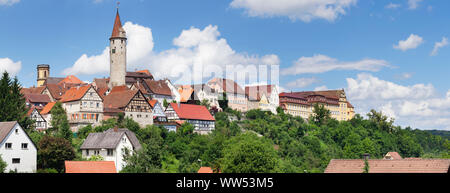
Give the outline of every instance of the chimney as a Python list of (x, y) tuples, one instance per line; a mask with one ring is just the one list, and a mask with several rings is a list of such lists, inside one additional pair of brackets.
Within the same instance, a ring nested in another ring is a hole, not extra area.
[(117, 125), (115, 126), (113, 131), (116, 132), (118, 132), (118, 126)]
[(369, 160), (370, 158), (370, 154), (366, 153), (364, 154), (363, 155), (363, 159), (365, 160)]

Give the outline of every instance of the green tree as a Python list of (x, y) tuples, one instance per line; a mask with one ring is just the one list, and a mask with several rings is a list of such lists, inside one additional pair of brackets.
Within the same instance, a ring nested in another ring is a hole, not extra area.
[(7, 166), (7, 163), (3, 161), (2, 156), (1, 158), (1, 153), (0, 156), (0, 173), (4, 173)]
[(228, 100), (226, 92), (223, 92), (222, 96), (218, 101), (220, 107), (223, 111), (227, 111), (225, 110), (228, 109)]
[(52, 132), (54, 136), (58, 137), (63, 138), (71, 142), (73, 135), (72, 130), (71, 132), (70, 127), (66, 112), (62, 106), (62, 103), (58, 102), (54, 105), (54, 106), (50, 112), (52, 117), (51, 123), (52, 127), (50, 131)]
[(207, 99), (203, 99), (200, 103), (200, 105), (204, 106), (208, 109), (210, 109), (210, 104), (208, 100)]
[(22, 128), (29, 132), (33, 130), (33, 122), (30, 118), (26, 116), (28, 110), (22, 93), (20, 92), (22, 88), (16, 76), (12, 82), (8, 74), (5, 70), (2, 76), (0, 83), (0, 122), (11, 121), (18, 121)]
[(387, 116), (382, 114), (382, 111), (378, 112), (373, 109), (367, 114), (368, 117), (370, 122), (375, 125), (378, 129), (391, 133), (394, 131), (394, 125), (393, 127), (394, 122), (394, 118), (390, 118)]
[(324, 105), (320, 105), (317, 103), (315, 103), (313, 107), (313, 115), (311, 115), (311, 121), (315, 124), (319, 126), (326, 124), (327, 121), (331, 118), (331, 114), (330, 110), (326, 109)]
[(38, 167), (41, 169), (45, 169), (52, 168), (57, 170), (60, 172), (64, 172), (64, 161), (68, 161), (72, 160), (76, 157), (75, 152), (70, 142), (63, 138), (53, 137), (49, 136), (45, 136), (39, 141), (38, 158)]
[(221, 167), (224, 173), (265, 173), (276, 172), (277, 167), (278, 163), (278, 157), (276, 152), (273, 146), (270, 142), (265, 140), (258, 137), (254, 134), (244, 134), (233, 138), (228, 141), (227, 145), (224, 149), (224, 156), (221, 162)]
[(165, 98), (163, 101), (163, 105), (165, 109), (166, 108), (170, 105), (169, 104)]
[(129, 149), (124, 149), (125, 151), (124, 161), (126, 162), (126, 166), (119, 172), (124, 173), (157, 173), (161, 172), (162, 163), (162, 152), (161, 147), (156, 140), (150, 139), (147, 144), (143, 144), (143, 148), (132, 154)]

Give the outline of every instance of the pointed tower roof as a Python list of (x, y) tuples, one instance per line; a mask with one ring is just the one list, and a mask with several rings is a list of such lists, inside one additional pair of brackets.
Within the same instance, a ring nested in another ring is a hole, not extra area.
[(115, 38), (126, 38), (126, 34), (124, 29), (123, 29), (119, 14), (119, 10), (117, 8), (117, 10), (114, 26), (111, 37), (110, 39)]

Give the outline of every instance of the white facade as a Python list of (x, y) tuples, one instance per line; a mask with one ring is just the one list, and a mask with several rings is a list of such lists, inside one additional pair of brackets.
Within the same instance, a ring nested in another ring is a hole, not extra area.
[(124, 148), (126, 148), (131, 152), (129, 153), (133, 153), (133, 148), (132, 144), (126, 134), (124, 133), (121, 138), (120, 142), (119, 143), (115, 149), (83, 149), (82, 152), (82, 157), (88, 159), (94, 155), (100, 156), (104, 158), (105, 161), (114, 161), (115, 163), (116, 168), (117, 172), (119, 172), (126, 166), (126, 162), (123, 161), (124, 153)]
[(12, 171), (16, 171), (22, 173), (32, 173), (36, 172), (37, 168), (37, 148), (29, 137), (26, 133), (21, 127), (18, 123), (16, 123), (4, 140), (0, 142), (0, 154), (2, 159), (7, 163), (6, 172)]

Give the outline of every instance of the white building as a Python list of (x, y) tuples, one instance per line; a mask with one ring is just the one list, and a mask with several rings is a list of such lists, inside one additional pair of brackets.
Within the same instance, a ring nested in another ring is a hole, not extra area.
[(141, 149), (141, 145), (138, 140), (134, 133), (126, 129), (121, 129), (113, 128), (101, 133), (90, 133), (80, 148), (82, 152), (82, 157), (88, 159), (92, 156), (99, 156), (103, 157), (105, 161), (114, 161), (116, 166), (117, 172), (121, 171), (126, 164), (126, 162), (122, 159), (124, 158), (125, 148), (129, 150), (131, 154), (140, 149)]
[(0, 122), (0, 155), (3, 161), (7, 162), (6, 172), (12, 171), (16, 171), (22, 173), (31, 173), (36, 172), (37, 168), (37, 148), (25, 131), (16, 121), (12, 122)]

